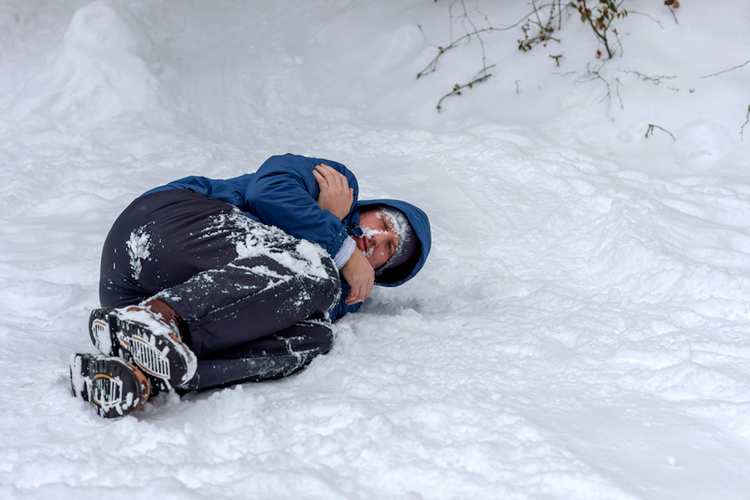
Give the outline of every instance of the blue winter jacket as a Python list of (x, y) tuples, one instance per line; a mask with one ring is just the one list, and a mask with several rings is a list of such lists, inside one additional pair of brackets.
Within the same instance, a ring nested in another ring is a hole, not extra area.
[[(414, 229), (420, 243), (420, 249), (411, 260), (395, 268), (386, 270), (376, 277), (376, 284), (383, 286), (397, 286), (411, 279), (423, 266), (431, 248), (431, 235), (428, 217), (422, 210), (404, 201), (382, 199), (363, 201), (358, 200), (358, 183), (352, 172), (339, 162), (287, 154), (269, 158), (255, 173), (224, 180), (218, 180), (195, 176), (190, 176), (151, 190), (145, 194), (171, 189), (189, 188), (238, 207), (249, 217), (266, 224), (277, 226), (293, 236), (318, 243), (334, 258), (349, 234), (360, 236), (359, 221), (360, 212), (368, 207), (387, 205), (403, 211)], [(320, 164), (329, 165), (346, 176), (350, 187), (354, 189), (354, 201), (350, 211), (343, 221), (327, 210), (321, 210), (317, 202), (320, 191), (313, 173), (315, 166)], [(330, 318), (334, 320), (359, 309), (362, 304), (348, 305), (343, 300), (349, 293), (349, 286), (343, 283), (341, 301), (329, 311)]]

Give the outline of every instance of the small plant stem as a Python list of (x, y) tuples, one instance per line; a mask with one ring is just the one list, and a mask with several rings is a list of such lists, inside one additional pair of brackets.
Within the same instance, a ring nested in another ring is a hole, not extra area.
[(653, 131), (655, 127), (667, 133), (675, 142), (677, 141), (673, 134), (670, 133), (670, 132), (663, 128), (657, 125), (651, 124), (649, 124), (648, 127), (645, 137), (648, 139), (649, 135), (653, 135)]
[(744, 67), (745, 66), (750, 63), (750, 60), (742, 64), (722, 71), (704, 76), (699, 77), (702, 79), (704, 79), (715, 76)]
[(610, 59), (614, 56), (609, 46), (608, 41), (606, 35), (606, 27), (603, 33), (599, 32), (594, 24), (586, 4), (586, 0), (581, 0), (582, 2), (585, 15), (584, 16), (590, 25), (595, 34), (600, 40), (604, 45), (606, 51)]

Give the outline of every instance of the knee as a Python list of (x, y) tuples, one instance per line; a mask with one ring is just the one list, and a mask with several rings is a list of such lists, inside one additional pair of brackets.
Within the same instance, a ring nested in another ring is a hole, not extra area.
[(334, 339), (334, 335), (330, 323), (327, 319), (319, 318), (315, 316), (306, 319), (299, 322), (292, 328), (296, 328), (295, 334), (297, 335), (295, 349), (297, 351), (305, 351), (311, 358), (318, 355), (325, 354), (331, 349)]
[(334, 303), (337, 301), (341, 293), (341, 288), (342, 286), (339, 272), (333, 260), (329, 257), (324, 259), (324, 263), (327, 275), (324, 285), (326, 288), (330, 296), (334, 299)]
[(327, 273), (325, 278), (320, 280), (315, 287), (319, 290), (318, 295), (322, 298), (321, 311), (327, 311), (336, 304), (337, 304), (340, 299), (342, 291), (342, 286), (339, 272), (332, 259), (328, 258), (325, 264)]
[(308, 269), (299, 276), (305, 285), (311, 298), (317, 303), (317, 311), (326, 311), (338, 302), (341, 295), (341, 281), (339, 272), (333, 260), (327, 252), (317, 245), (303, 240), (302, 244), (297, 247), (300, 262)]

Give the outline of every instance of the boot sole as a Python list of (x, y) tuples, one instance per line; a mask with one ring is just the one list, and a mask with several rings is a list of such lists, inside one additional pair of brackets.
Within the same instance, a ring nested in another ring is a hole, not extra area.
[(148, 379), (136, 366), (121, 359), (110, 357), (97, 357), (86, 354), (74, 354), (70, 363), (71, 389), (74, 395), (80, 397), (91, 405), (102, 418), (120, 418), (139, 410), (146, 402), (150, 394), (150, 387)]
[[(142, 322), (128, 318), (123, 318), (117, 310), (110, 308), (100, 308), (92, 311), (89, 322), (89, 331), (92, 342), (104, 355), (118, 356), (132, 363), (149, 376), (157, 379), (156, 383), (163, 389), (176, 387), (188, 381), (194, 375), (197, 364), (195, 356), (174, 334), (154, 333), (152, 328)], [(165, 329), (170, 328), (164, 324)]]

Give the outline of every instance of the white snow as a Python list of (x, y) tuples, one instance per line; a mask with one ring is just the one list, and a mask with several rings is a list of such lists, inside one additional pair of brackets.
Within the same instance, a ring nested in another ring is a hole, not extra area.
[[(279, 2), (102, 0), (7, 0), (0, 2), (0, 388), (0, 497), (7, 499), (153, 498), (394, 499), (742, 499), (750, 492), (750, 131), (748, 4), (732, 0), (682, 1), (675, 20), (663, 1), (625, 0), (631, 15), (617, 22), (624, 53), (607, 62), (596, 58), (597, 40), (575, 13), (566, 16), (554, 42), (518, 52), (519, 27), (482, 34), (492, 78), (435, 105), (457, 83), (467, 83), (481, 70), (481, 46), (476, 38), (444, 53), (434, 74), (414, 79), (450, 39), (449, 1), (284, 0)], [(193, 173), (221, 179), (253, 171), (269, 156), (289, 152), (341, 161), (357, 174), (363, 199), (402, 198), (422, 207), (432, 220), (433, 251), (422, 273), (403, 287), (377, 290), (360, 312), (337, 323), (334, 349), (291, 378), (184, 396), (160, 395), (133, 416), (106, 422), (70, 394), (68, 360), (72, 352), (93, 352), (86, 330), (89, 309), (96, 308), (100, 250), (112, 221), (136, 196), (151, 188)], [(464, 1), (477, 26), (510, 27), (531, 11), (530, 2)], [(454, 40), (470, 24), (452, 21)]]
[(150, 258), (151, 242), (151, 235), (145, 231), (145, 228), (140, 228), (137, 230), (132, 232), (126, 244), (127, 251), (130, 258), (130, 266), (133, 271), (133, 279), (138, 280), (142, 271), (142, 260)]
[[(217, 215), (207, 229), (209, 234), (218, 229), (223, 229), (228, 225), (233, 228), (238, 226), (243, 227), (243, 231), (239, 233), (232, 232), (232, 237), (237, 239), (236, 248), (237, 256), (242, 259), (262, 256), (272, 259), (292, 271), (294, 275), (305, 275), (312, 278), (330, 279), (329, 274), (323, 260), (330, 258), (325, 250), (318, 244), (305, 240), (300, 241), (292, 238), (277, 227), (262, 227), (254, 220), (247, 217), (238, 208), (230, 213)], [(289, 281), (289, 276), (283, 276), (272, 272), (265, 266), (253, 266), (251, 271), (281, 279), (277, 283)], [(283, 242), (294, 243), (296, 254), (293, 256), (278, 249), (278, 244)], [(240, 268), (246, 267), (236, 262), (231, 265)], [(212, 279), (208, 275), (206, 279)]]

